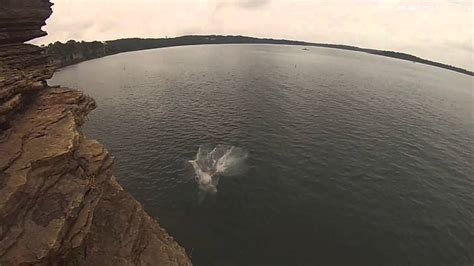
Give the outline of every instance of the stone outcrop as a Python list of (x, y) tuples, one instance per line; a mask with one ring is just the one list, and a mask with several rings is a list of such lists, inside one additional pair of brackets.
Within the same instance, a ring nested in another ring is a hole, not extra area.
[(45, 23), (46, 19), (52, 14), (51, 3), (47, 0), (0, 0), (0, 44), (11, 43), (21, 43), (38, 37), (45, 36), (46, 32), (42, 31), (41, 28)]
[(190, 261), (185, 252), (152, 218), (147, 215), (139, 203), (117, 183), (113, 174), (113, 159), (100, 143), (83, 137), (80, 128), (88, 113), (95, 108), (94, 100), (73, 89), (48, 86), (46, 80), (52, 77), (55, 69), (41, 48), (32, 45), (20, 43), (42, 35), (41, 26), (51, 13), (51, 4), (44, 0), (0, 0), (0, 265), (39, 264), (128, 265), (191, 265)]
[(49, 63), (48, 59), (43, 53), (41, 48), (32, 45), (24, 44), (11, 44), (7, 45), (0, 45), (0, 128), (6, 128), (8, 123), (12, 121), (11, 116), (18, 112), (30, 95), (47, 87), (45, 80), (50, 78), (54, 72), (54, 67)]

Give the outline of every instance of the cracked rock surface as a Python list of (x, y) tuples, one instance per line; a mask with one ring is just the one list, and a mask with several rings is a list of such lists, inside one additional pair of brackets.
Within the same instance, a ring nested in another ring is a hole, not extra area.
[(96, 141), (85, 138), (79, 129), (87, 114), (96, 107), (94, 100), (73, 89), (48, 86), (46, 81), (53, 75), (55, 68), (41, 48), (22, 42), (42, 35), (41, 26), (51, 13), (50, 2), (43, 0), (0, 0), (0, 265), (39, 264), (67, 264), (71, 262), (86, 265), (191, 265), (184, 249), (160, 227), (157, 221), (148, 216), (139, 203), (119, 185), (113, 174), (113, 159), (104, 147)]

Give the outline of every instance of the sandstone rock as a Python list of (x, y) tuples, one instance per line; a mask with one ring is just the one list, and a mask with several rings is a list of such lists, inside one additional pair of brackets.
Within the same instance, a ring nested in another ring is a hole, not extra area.
[(85, 246), (86, 259), (87, 265), (104, 265), (108, 264), (117, 265), (128, 265), (132, 263), (136, 265), (145, 265), (149, 264), (160, 265), (185, 265), (190, 263), (183, 248), (178, 245), (156, 222), (146, 214), (138, 202), (135, 201), (129, 193), (125, 192), (118, 183), (113, 180), (105, 185), (103, 195), (95, 212), (90, 236), (87, 238)]
[(46, 35), (46, 32), (42, 31), (41, 28), (45, 23), (46, 19), (52, 14), (51, 3), (47, 0), (0, 0), (0, 44), (11, 43), (20, 43), (39, 37)]
[(17, 111), (22, 105), (24, 100), (28, 99), (31, 93), (43, 89), (47, 87), (46, 80), (52, 77), (55, 69), (46, 55), (44, 55), (44, 51), (40, 48), (32, 45), (22, 44), (0, 45), (0, 129), (9, 126), (5, 124), (9, 121), (9, 117)]
[(191, 265), (190, 261), (185, 252), (152, 218), (147, 215), (139, 203), (117, 183), (113, 174), (113, 159), (100, 143), (85, 138), (79, 129), (87, 114), (95, 108), (95, 101), (78, 91), (60, 87), (48, 87), (46, 80), (53, 75), (54, 67), (39, 47), (14, 42), (28, 40), (42, 34), (39, 29), (51, 12), (49, 0), (0, 0), (0, 75), (0, 265), (39, 264), (66, 264), (71, 258), (87, 265)]

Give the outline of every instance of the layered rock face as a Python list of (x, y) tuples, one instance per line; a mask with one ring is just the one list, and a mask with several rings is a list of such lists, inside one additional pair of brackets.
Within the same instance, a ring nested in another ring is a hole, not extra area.
[(185, 252), (153, 219), (146, 214), (140, 204), (116, 182), (113, 172), (113, 159), (101, 144), (82, 135), (80, 127), (88, 113), (95, 108), (95, 101), (78, 91), (60, 87), (49, 87), (46, 82), (52, 75), (55, 69), (39, 47), (21, 43), (42, 35), (41, 27), (51, 12), (51, 4), (45, 0), (0, 0), (0, 265), (39, 264), (61, 264), (68, 263), (88, 265), (191, 265), (190, 261)]
[(47, 0), (0, 0), (0, 44), (11, 43), (20, 43), (39, 37), (46, 35), (46, 32), (42, 31), (41, 28), (45, 23), (46, 19), (51, 15), (52, 11), (51, 6), (53, 5)]

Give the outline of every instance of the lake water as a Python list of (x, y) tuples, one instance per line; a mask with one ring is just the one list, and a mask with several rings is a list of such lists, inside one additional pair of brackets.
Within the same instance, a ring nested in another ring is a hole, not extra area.
[[(115, 55), (82, 63), (62, 69), (49, 83), (78, 88), (96, 99), (98, 106), (84, 127), (85, 134), (103, 143), (115, 157), (117, 179), (143, 206), (188, 251), (195, 265), (472, 265), (474, 261), (474, 79), (470, 76), (416, 63), (350, 51), (311, 47), (308, 52), (297, 46), (255, 45), (204, 45), (147, 50)], [(189, 161), (195, 158), (199, 145), (232, 144), (248, 152), (245, 167), (238, 175), (221, 177), (215, 193), (202, 194)]]

